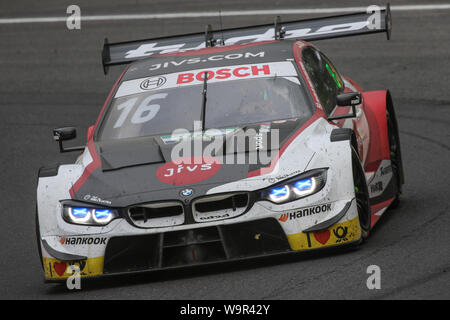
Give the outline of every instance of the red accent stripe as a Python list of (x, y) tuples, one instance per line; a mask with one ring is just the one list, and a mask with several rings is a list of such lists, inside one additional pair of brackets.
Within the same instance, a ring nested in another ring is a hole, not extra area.
[(93, 172), (99, 167), (100, 167), (101, 163), (100, 159), (96, 151), (96, 148), (93, 139), (90, 139), (87, 144), (89, 152), (93, 159), (93, 161), (86, 166), (84, 171), (80, 178), (78, 179), (69, 191), (72, 198), (74, 197), (74, 195), (79, 189), (87, 180), (92, 173)]
[(386, 91), (372, 91), (363, 93), (364, 109), (370, 130), (370, 141), (367, 156), (366, 163), (369, 164), (385, 159), (390, 159), (389, 142), (386, 117)]
[(365, 171), (368, 172), (376, 172), (381, 164), (381, 160), (377, 160), (377, 161), (370, 163), (366, 166)]
[[(81, 176), (72, 186), (69, 191), (71, 198), (73, 198), (75, 194), (80, 188), (87, 180), (92, 173), (101, 165), (101, 162), (96, 149), (93, 139), (94, 134), (91, 134), (88, 140), (87, 144), (88, 150), (93, 160), (85, 168)], [(105, 110), (119, 82), (122, 78), (129, 66), (127, 66), (116, 81), (113, 87), (109, 93), (107, 98), (102, 108), (94, 126), (93, 132), (95, 131), (98, 125), (103, 113)]]
[(381, 216), (376, 215), (376, 213), (387, 207), (391, 204), (394, 199), (394, 197), (390, 199), (371, 206), (371, 227), (373, 227), (379, 219)]

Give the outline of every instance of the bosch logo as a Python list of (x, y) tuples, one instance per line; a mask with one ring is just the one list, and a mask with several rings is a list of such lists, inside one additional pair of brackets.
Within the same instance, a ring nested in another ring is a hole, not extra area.
[(141, 82), (140, 87), (143, 90), (152, 90), (160, 87), (164, 85), (166, 82), (167, 81), (165, 77), (161, 76), (157, 77), (155, 77), (149, 78)]

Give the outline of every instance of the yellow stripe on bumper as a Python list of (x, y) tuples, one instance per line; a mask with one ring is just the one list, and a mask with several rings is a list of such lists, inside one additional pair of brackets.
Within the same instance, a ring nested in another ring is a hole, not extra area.
[(351, 220), (331, 226), (330, 228), (319, 231), (306, 233), (299, 233), (288, 235), (287, 236), (290, 246), (292, 250), (306, 250), (338, 245), (355, 241), (361, 239), (361, 231), (358, 217)]
[(65, 279), (73, 275), (72, 270), (68, 267), (71, 265), (75, 265), (79, 267), (81, 277), (88, 277), (97, 276), (103, 274), (104, 257), (87, 258), (87, 260), (83, 260), (74, 262), (67, 262), (61, 261), (56, 259), (43, 257), (44, 268), (45, 274), (46, 279)]

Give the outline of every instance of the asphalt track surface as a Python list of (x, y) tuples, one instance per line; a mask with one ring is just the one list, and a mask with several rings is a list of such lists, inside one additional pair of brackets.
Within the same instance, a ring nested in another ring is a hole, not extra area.
[[(450, 210), (449, 206), (450, 114), (450, 10), (393, 12), (393, 27), (392, 40), (388, 42), (382, 34), (315, 42), (335, 63), (340, 72), (356, 80), (367, 90), (390, 89), (398, 116), (405, 170), (406, 183), (399, 208), (387, 211), (376, 226), (367, 242), (357, 250), (262, 260), (204, 268), (148, 274), (143, 276), (114, 278), (90, 283), (82, 282), (83, 291), (68, 292), (63, 285), (44, 284), (36, 248), (34, 225), (37, 170), (41, 165), (73, 161), (75, 154), (61, 155), (52, 139), (51, 128), (73, 124), (79, 128), (79, 144), (84, 143), (88, 126), (93, 123), (110, 88), (120, 72), (121, 67), (115, 68), (106, 78), (102, 73), (100, 51), (105, 35), (112, 41), (118, 41), (201, 31), (207, 22), (218, 28), (217, 18), (86, 22), (79, 31), (68, 31), (64, 23), (20, 24), (5, 24), (0, 26), (0, 146), (1, 153), (0, 188), (0, 298), (79, 299), (113, 298), (134, 299), (290, 299), (343, 298), (347, 299), (450, 298)], [(128, 4), (115, 0), (79, 1), (83, 14), (145, 13), (250, 9), (317, 8), (316, 1), (247, 1), (243, 4), (233, 1), (212, 4), (206, 0), (189, 3), (182, 1), (136, 1)], [(75, 1), (0, 1), (0, 18), (48, 16), (64, 16), (67, 6)], [(227, 17), (222, 21), (225, 28), (274, 21), (272, 16)], [(381, 267), (381, 290), (370, 290), (366, 287), (367, 269), (371, 264)], [(368, 5), (370, 1), (322, 1), (318, 7), (355, 6)], [(427, 1), (395, 1), (395, 4), (419, 4)], [(289, 15), (285, 20), (297, 18)]]

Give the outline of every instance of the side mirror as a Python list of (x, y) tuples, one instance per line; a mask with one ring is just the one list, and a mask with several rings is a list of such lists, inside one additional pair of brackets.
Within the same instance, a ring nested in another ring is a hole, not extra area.
[(362, 100), (361, 95), (359, 92), (351, 92), (349, 93), (344, 93), (337, 95), (336, 100), (336, 102), (338, 106), (355, 106), (361, 104)]
[(334, 116), (335, 117), (328, 117), (328, 120), (335, 120), (348, 118), (352, 118), (356, 117), (356, 112), (355, 108), (356, 106), (361, 104), (362, 102), (362, 98), (360, 93), (358, 92), (352, 92), (348, 93), (343, 93), (336, 96), (336, 102), (337, 106), (342, 107), (350, 106), (352, 107), (352, 111), (350, 114)]
[(65, 127), (61, 128), (53, 129), (53, 137), (55, 141), (58, 141), (60, 150), (61, 153), (65, 152), (78, 151), (84, 150), (84, 146), (65, 148), (63, 146), (62, 142), (66, 140), (71, 140), (76, 138), (76, 129), (73, 127)]
[(55, 141), (58, 141), (71, 140), (75, 138), (76, 138), (76, 129), (73, 127), (63, 127), (65, 128), (61, 128), (53, 129), (53, 136)]

